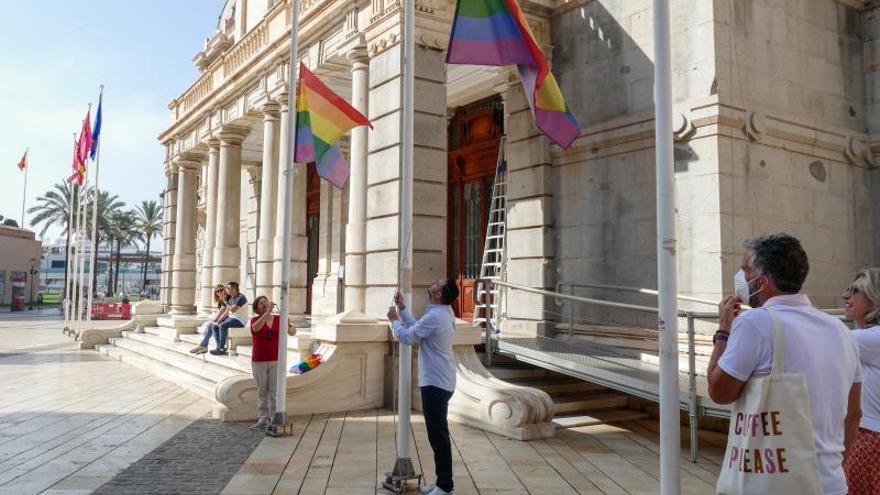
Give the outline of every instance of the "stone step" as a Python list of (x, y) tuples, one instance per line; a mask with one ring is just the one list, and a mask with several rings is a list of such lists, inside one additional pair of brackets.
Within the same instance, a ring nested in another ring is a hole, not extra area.
[(554, 416), (557, 416), (574, 413), (584, 413), (590, 411), (603, 409), (622, 408), (627, 406), (628, 402), (628, 398), (626, 395), (614, 392), (605, 392), (585, 396), (571, 397), (559, 397), (554, 399)]
[(543, 390), (552, 397), (559, 397), (577, 394), (588, 394), (608, 390), (608, 389), (600, 385), (584, 381), (572, 380), (574, 381), (557, 381), (559, 382), (549, 381), (547, 383), (537, 382), (527, 382), (518, 384), (529, 386)]
[(627, 409), (609, 409), (611, 410), (598, 411), (594, 412), (589, 415), (568, 415), (558, 416), (553, 419), (553, 423), (558, 428), (571, 428), (585, 426), (590, 426), (602, 424), (643, 419), (647, 418), (649, 415), (643, 412)]
[(487, 370), (497, 378), (502, 380), (509, 381), (526, 378), (535, 378), (546, 377), (550, 375), (550, 371), (539, 368), (528, 366), (524, 366), (517, 363), (493, 366)]
[(181, 371), (215, 382), (219, 382), (226, 378), (239, 375), (249, 374), (232, 366), (218, 364), (207, 361), (193, 355), (165, 349), (152, 343), (122, 337), (109, 339), (112, 345), (141, 355)]
[[(216, 356), (209, 353), (196, 355), (189, 352), (194, 346), (198, 344), (198, 340), (194, 343), (183, 340), (181, 335), (181, 342), (172, 342), (156, 336), (146, 333), (123, 332), (123, 337), (132, 340), (155, 346), (170, 351), (176, 352), (187, 358), (193, 359), (202, 362), (207, 362), (228, 367), (243, 373), (251, 373), (250, 357), (220, 356)], [(214, 348), (213, 340), (209, 347)]]
[(180, 369), (139, 353), (118, 347), (111, 343), (96, 346), (97, 351), (110, 357), (169, 381), (198, 395), (211, 401), (216, 401), (215, 389), (217, 385), (216, 381), (207, 379)]

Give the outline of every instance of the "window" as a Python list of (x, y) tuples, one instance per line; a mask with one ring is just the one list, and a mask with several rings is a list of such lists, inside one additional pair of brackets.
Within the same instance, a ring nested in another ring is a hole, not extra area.
[(52, 260), (51, 263), (51, 268), (65, 268), (65, 261), (63, 260)]

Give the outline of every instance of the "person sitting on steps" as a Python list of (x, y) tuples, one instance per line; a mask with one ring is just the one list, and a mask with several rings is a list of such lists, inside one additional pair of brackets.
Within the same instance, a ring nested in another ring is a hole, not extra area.
[[(222, 283), (215, 286), (213, 294), (213, 300), (217, 310), (205, 325), (205, 330), (200, 344), (189, 351), (194, 354), (203, 354), (208, 352), (208, 346), (211, 336), (214, 335), (216, 340), (220, 337), (214, 331), (215, 326), (225, 314), (227, 293), (225, 286)], [(216, 347), (221, 347), (219, 340), (217, 340), (219, 346)]]
[(239, 286), (237, 282), (230, 282), (227, 286), (226, 306), (218, 319), (218, 323), (211, 324), (212, 330), (216, 335), (218, 345), (216, 349), (209, 352), (213, 355), (228, 355), (227, 342), (227, 337), (229, 328), (244, 328), (245, 324), (245, 317), (241, 308), (247, 303), (247, 298), (239, 292)]

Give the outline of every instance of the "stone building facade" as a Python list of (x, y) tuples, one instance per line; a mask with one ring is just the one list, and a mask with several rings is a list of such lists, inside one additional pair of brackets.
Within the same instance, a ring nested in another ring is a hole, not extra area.
[[(211, 285), (238, 279), (248, 294), (279, 294), (281, 244), (292, 243), (291, 312), (299, 318), (353, 314), (382, 318), (398, 281), (399, 251), (412, 242), (416, 306), (424, 304), (423, 288), (444, 275), (472, 281), (474, 251), (482, 251), (481, 227), (472, 220), (485, 213), (486, 191), (501, 142), (507, 142), (507, 281), (552, 290), (562, 283), (599, 283), (652, 288), (656, 287), (652, 13), (650, 0), (526, 0), (520, 1), (584, 132), (568, 151), (552, 145), (536, 129), (523, 92), (511, 68), (447, 66), (444, 61), (454, 1), (416, 0), (415, 217), (411, 241), (399, 233), (401, 132), (401, 3), (396, 0), (301, 0), (299, 58), (336, 91), (371, 118), (374, 130), (358, 129), (343, 144), (352, 166), (352, 179), (342, 191), (318, 179), (308, 164), (295, 165), (292, 238), (280, 239), (279, 162), (289, 154), (287, 100), (289, 3), (283, 0), (229, 0), (217, 28), (194, 59), (201, 76), (169, 106), (172, 122), (159, 138), (167, 150), (162, 303), (170, 314), (182, 317), (210, 308)], [(789, 230), (803, 240), (813, 267), (805, 289), (819, 306), (833, 306), (855, 269), (878, 262), (875, 160), (880, 122), (877, 99), (880, 14), (873, 2), (857, 0), (672, 0), (679, 287), (681, 293), (714, 300), (731, 291), (743, 239), (760, 232)], [(503, 331), (516, 335), (549, 334), (560, 309), (551, 299), (515, 291), (509, 294)], [(579, 318), (597, 316), (577, 307)], [(621, 319), (626, 316), (601, 313), (602, 318)]]

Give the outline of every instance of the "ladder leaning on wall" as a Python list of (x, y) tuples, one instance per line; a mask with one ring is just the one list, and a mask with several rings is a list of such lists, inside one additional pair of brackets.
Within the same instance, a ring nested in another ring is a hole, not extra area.
[(490, 324), (492, 329), (498, 331), (500, 295), (498, 286), (487, 287), (483, 280), (490, 280), (497, 281), (502, 279), (505, 264), (506, 234), (506, 136), (502, 136), (500, 142), (493, 187), (479, 278), (475, 292), (475, 300), (473, 324), (478, 325)]

